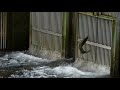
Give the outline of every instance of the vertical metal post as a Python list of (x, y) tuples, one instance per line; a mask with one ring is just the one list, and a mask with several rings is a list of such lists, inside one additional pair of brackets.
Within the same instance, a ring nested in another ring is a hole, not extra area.
[(2, 49), (1, 46), (1, 36), (2, 24), (2, 12), (0, 12), (0, 51)]
[(63, 19), (62, 32), (62, 57), (64, 58), (65, 57), (65, 53), (66, 51), (65, 50), (67, 42), (67, 37), (66, 39), (69, 27), (69, 12), (63, 12)]
[(117, 30), (119, 30), (120, 28), (116, 30), (116, 26), (117, 27), (119, 27), (120, 23), (120, 21), (116, 23), (116, 20), (114, 20), (113, 23), (113, 28), (112, 37), (113, 35), (112, 40), (113, 40), (112, 43), (112, 50), (111, 54), (112, 52), (111, 57), (111, 66), (110, 73), (112, 77), (120, 77), (120, 40), (119, 37), (120, 39), (120, 34), (116, 32), (118, 31)]
[(79, 17), (77, 12), (73, 12), (72, 15), (72, 39), (71, 37), (72, 41), (71, 43), (73, 44), (71, 46), (72, 50), (72, 52), (71, 50), (73, 57), (74, 62), (75, 61), (78, 55), (77, 56), (78, 52), (78, 41), (77, 43), (78, 35), (78, 25)]
[(3, 49), (4, 51), (5, 39), (5, 11), (3, 14)]
[(5, 50), (6, 48), (6, 41), (7, 37), (6, 39), (7, 35), (7, 11), (5, 14)]
[(30, 22), (29, 27), (29, 48), (31, 48), (32, 42), (32, 12), (30, 12), (30, 20), (29, 24)]
[[(79, 26), (79, 16), (78, 12), (75, 12), (76, 21), (75, 25), (76, 23), (76, 29), (75, 27), (76, 32), (75, 35), (76, 33), (75, 41), (76, 39), (75, 44), (75, 61), (77, 59), (78, 55), (78, 40), (79, 36), (78, 38)], [(79, 34), (80, 34), (80, 33), (79, 32)]]
[(2, 43), (3, 39), (2, 40), (3, 36), (3, 12), (1, 12), (1, 49), (3, 49), (2, 47), (3, 45), (3, 41)]
[(63, 15), (63, 24), (62, 39), (62, 56), (66, 58), (73, 58), (73, 60), (74, 62), (77, 56), (77, 39), (78, 37), (77, 36), (78, 32), (77, 34), (78, 28), (78, 13), (76, 12), (64, 12)]
[(117, 68), (119, 63), (117, 63), (116, 54), (116, 37), (117, 39), (116, 34), (116, 20), (113, 20), (113, 24), (112, 37), (112, 44), (111, 57), (111, 67), (110, 72), (111, 76), (115, 76), (118, 75), (118, 68)]

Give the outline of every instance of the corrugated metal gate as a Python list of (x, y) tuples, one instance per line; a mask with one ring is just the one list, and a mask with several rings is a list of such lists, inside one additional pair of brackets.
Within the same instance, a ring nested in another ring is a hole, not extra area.
[(7, 27), (7, 12), (0, 12), (0, 50), (5, 50), (6, 48), (6, 41)]
[(108, 19), (100, 17), (99, 17), (92, 15), (88, 15), (84, 13), (79, 13), (79, 31), (78, 35), (79, 37), (78, 42), (80, 43), (84, 38), (88, 36), (88, 40), (84, 46), (83, 48), (87, 51), (90, 50), (90, 52), (83, 54), (81, 54), (79, 48), (78, 51), (78, 57), (81, 59), (88, 61), (92, 61), (99, 64), (106, 65), (110, 66), (111, 60), (111, 53), (112, 37), (112, 28), (113, 24), (112, 19)]
[(45, 49), (48, 50), (57, 51), (61, 53), (62, 51), (62, 13), (60, 12), (31, 12), (31, 34), (30, 47), (34, 48), (35, 49), (36, 47), (39, 53), (39, 50)]

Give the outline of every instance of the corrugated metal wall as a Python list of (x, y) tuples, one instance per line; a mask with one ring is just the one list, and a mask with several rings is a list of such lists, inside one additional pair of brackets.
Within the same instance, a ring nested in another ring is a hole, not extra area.
[(6, 49), (6, 41), (7, 27), (7, 12), (0, 12), (0, 50), (2, 50)]
[(34, 48), (40, 49), (37, 51), (44, 49), (54, 51), (56, 51), (61, 53), (62, 49), (62, 13), (60, 12), (31, 12), (31, 31), (32, 29), (31, 35), (32, 39), (31, 37), (31, 46)]
[(99, 64), (106, 65), (110, 66), (111, 60), (111, 52), (112, 36), (112, 20), (109, 20), (96, 17), (90, 16), (83, 14), (79, 14), (79, 38), (78, 40), (79, 42), (83, 39), (88, 36), (88, 40), (84, 46), (84, 50), (88, 51), (89, 49), (90, 51), (89, 53), (81, 54), (79, 50), (78, 49), (78, 54), (80, 58), (85, 60), (88, 61), (92, 61)]

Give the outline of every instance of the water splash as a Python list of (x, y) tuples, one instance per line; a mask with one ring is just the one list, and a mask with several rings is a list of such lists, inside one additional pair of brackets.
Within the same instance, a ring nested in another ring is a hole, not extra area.
[[(28, 67), (26, 69), (25, 67), (17, 68), (15, 66), (23, 65), (24, 64), (28, 65), (30, 64), (34, 64), (46, 62), (48, 63), (49, 62), (53, 62), (50, 60), (44, 59), (37, 57), (35, 57), (31, 55), (26, 54), (22, 52), (13, 52), (8, 54), (7, 54), (2, 57), (0, 57), (0, 68), (3, 67), (4, 67), (3, 69), (0, 69), (1, 70), (0, 72), (4, 71), (6, 73), (10, 72), (9, 75), (6, 76), (9, 78), (89, 78), (104, 77), (105, 75), (109, 75), (110, 73), (110, 69), (107, 67), (98, 65), (90, 62), (88, 63), (86, 63), (83, 61), (76, 62), (70, 65), (71, 64), (63, 65), (63, 64), (53, 67), (48, 66), (44, 65), (37, 65), (36, 67), (30, 66), (29, 70)], [(11, 67), (12, 66), (14, 67), (10, 69), (6, 69), (6, 71), (2, 70), (5, 69), (5, 67), (9, 67), (7, 66)], [(0, 75), (0, 77), (4, 77), (2, 76)], [(11, 73), (10, 71), (11, 69)]]

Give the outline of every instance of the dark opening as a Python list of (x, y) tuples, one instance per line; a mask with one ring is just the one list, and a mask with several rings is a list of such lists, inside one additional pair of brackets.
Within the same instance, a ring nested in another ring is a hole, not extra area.
[(7, 17), (7, 50), (18, 51), (18, 50), (20, 51), (27, 50), (29, 47), (29, 37), (30, 21), (30, 12), (8, 12)]

